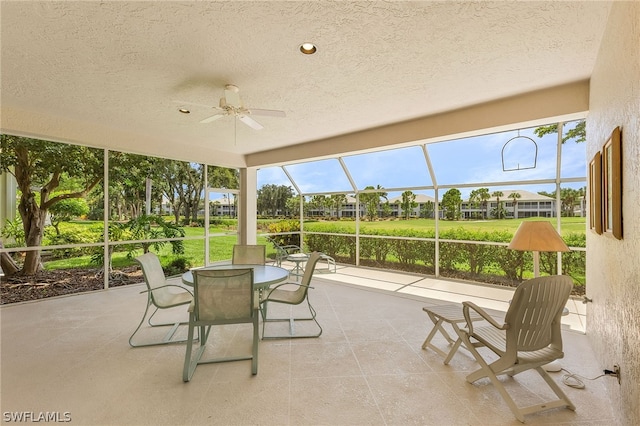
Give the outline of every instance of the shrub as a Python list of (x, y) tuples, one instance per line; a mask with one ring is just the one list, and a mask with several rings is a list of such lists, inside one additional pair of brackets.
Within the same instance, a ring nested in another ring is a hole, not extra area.
[[(401, 239), (394, 238), (389, 240), (391, 246), (390, 250), (402, 265), (412, 265), (424, 257), (421, 248), (422, 241)], [(397, 232), (397, 236), (406, 237), (426, 237), (426, 235), (417, 231), (411, 230), (405, 230), (401, 232)]]
[[(359, 242), (360, 242), (360, 259), (372, 259), (379, 263), (383, 263), (387, 261), (387, 257), (391, 250), (391, 244), (388, 239), (378, 238), (369, 238), (361, 235)], [(377, 231), (376, 234), (380, 234)]]
[[(72, 231), (63, 231), (58, 234), (54, 232), (50, 232), (50, 228), (45, 229), (45, 235), (44, 244), (49, 245), (63, 245), (82, 244), (95, 243), (101, 241), (101, 233), (89, 228), (76, 228)], [(85, 255), (91, 255), (95, 249), (94, 247), (75, 247), (71, 248), (54, 249), (51, 252), (54, 258), (67, 258)]]
[(355, 263), (355, 236), (334, 235), (312, 234), (307, 234), (305, 237), (306, 248), (310, 251), (320, 251), (332, 257), (339, 257), (348, 258), (350, 262)]
[[(237, 220), (235, 219), (223, 218), (212, 218), (214, 219), (210, 219), (210, 224), (211, 226), (222, 227), (229, 229), (235, 229), (237, 226)], [(204, 222), (203, 225), (201, 226), (204, 226)]]
[[(299, 232), (300, 230), (299, 222), (292, 220), (282, 220), (277, 222), (271, 223), (268, 226), (269, 233), (274, 234), (288, 233), (295, 232)], [(300, 238), (299, 234), (289, 234), (287, 235), (275, 235), (271, 238), (279, 245), (300, 245)]]
[[(585, 280), (586, 252), (582, 251), (570, 251), (562, 253), (562, 259), (563, 273), (572, 277), (575, 285), (585, 285)], [(540, 269), (550, 275), (554, 275), (558, 273), (557, 268), (557, 258), (555, 252), (545, 253), (540, 253)], [(571, 247), (586, 247), (586, 235), (582, 234), (570, 233), (563, 238), (566, 244)]]
[(99, 207), (95, 207), (97, 208), (92, 208), (87, 215), (87, 219), (92, 220), (103, 220), (104, 218), (104, 209)]
[(183, 256), (179, 256), (174, 258), (165, 265), (162, 265), (166, 276), (172, 276), (179, 275), (189, 270), (192, 266), (191, 260)]
[(20, 216), (17, 216), (15, 220), (12, 221), (7, 219), (4, 227), (0, 231), (0, 236), (10, 239), (14, 239), (14, 244), (7, 244), (7, 247), (15, 246), (20, 247), (25, 246), (26, 242), (24, 230), (22, 220)]

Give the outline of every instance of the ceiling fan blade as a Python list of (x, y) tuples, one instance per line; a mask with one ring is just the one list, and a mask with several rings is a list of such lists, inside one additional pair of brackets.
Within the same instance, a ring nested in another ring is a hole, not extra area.
[(286, 113), (284, 111), (276, 110), (259, 109), (255, 109), (251, 108), (253, 109), (248, 109), (247, 112), (252, 115), (268, 116), (277, 117), (286, 117)]
[(262, 125), (246, 115), (241, 114), (237, 116), (241, 121), (250, 127), (256, 130), (260, 130), (264, 128), (263, 127)]
[(223, 113), (225, 112), (220, 112), (215, 114), (200, 121), (200, 123), (206, 124), (214, 121), (217, 120), (227, 114)]

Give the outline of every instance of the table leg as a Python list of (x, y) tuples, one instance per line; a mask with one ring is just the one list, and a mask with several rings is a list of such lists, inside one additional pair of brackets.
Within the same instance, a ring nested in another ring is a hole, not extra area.
[[(429, 348), (443, 357), (444, 357), (444, 364), (447, 365), (459, 348), (462, 342), (461, 338), (459, 336), (459, 329), (454, 321), (447, 320), (446, 322), (450, 323), (456, 336), (456, 339), (452, 338), (444, 327), (445, 317), (437, 315), (431, 312), (426, 312), (434, 325), (427, 337), (422, 345), (422, 349)], [(442, 350), (431, 343), (431, 341), (438, 331), (440, 332), (450, 345), (452, 345), (448, 353)]]
[(302, 262), (298, 261), (294, 261), (295, 265), (293, 269), (291, 270), (290, 274), (295, 276), (295, 280), (298, 281), (300, 276), (301, 277), (304, 273), (304, 268), (301, 266)]
[(458, 327), (457, 327), (456, 323), (451, 323), (452, 326), (457, 336), (457, 340), (456, 340), (444, 361), (444, 364), (447, 365), (450, 361), (455, 353), (456, 353), (462, 342), (462, 340), (460, 336), (459, 337), (460, 332)]
[(440, 317), (436, 317), (429, 314), (430, 317), (434, 324), (433, 328), (425, 340), (422, 346), (423, 350), (428, 347), (443, 357), (447, 357), (449, 355), (443, 351), (439, 348), (432, 344), (431, 341), (435, 334), (439, 331), (444, 334), (447, 340), (451, 340), (449, 336), (446, 332), (442, 326), (445, 318)]

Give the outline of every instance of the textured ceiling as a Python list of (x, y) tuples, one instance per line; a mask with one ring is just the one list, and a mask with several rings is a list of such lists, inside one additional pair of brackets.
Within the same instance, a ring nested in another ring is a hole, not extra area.
[[(238, 2), (1, 2), (1, 101), (3, 116), (2, 131), (43, 136), (113, 148), (193, 160), (210, 161), (228, 156), (227, 163), (246, 154), (320, 139), (441, 112), (590, 77), (611, 3), (607, 2), (348, 2)], [(226, 83), (236, 84), (247, 107), (285, 110), (287, 118), (253, 117), (265, 127), (258, 132), (238, 122), (235, 136), (232, 116), (203, 125), (198, 122), (213, 113), (208, 108), (193, 106), (189, 115), (178, 113), (176, 99), (216, 106)], [(318, 44), (317, 55), (304, 56), (297, 49), (304, 40)]]

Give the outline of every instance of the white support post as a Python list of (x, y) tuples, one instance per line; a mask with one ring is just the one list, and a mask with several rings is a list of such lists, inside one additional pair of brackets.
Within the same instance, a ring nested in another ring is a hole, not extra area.
[(210, 217), (210, 189), (208, 183), (208, 165), (203, 163), (203, 171), (204, 191), (204, 219), (205, 235), (204, 248), (205, 254), (204, 265), (209, 265), (210, 259)]
[(109, 235), (109, 162), (109, 150), (105, 148), (103, 159), (104, 199), (103, 197), (103, 231), (104, 237), (103, 254), (104, 252), (103, 261), (103, 271), (104, 289), (109, 289), (109, 283), (110, 262), (109, 251), (110, 246)]
[[(564, 122), (559, 122), (557, 125), (557, 153), (556, 176), (556, 229), (559, 235), (561, 232), (561, 202), (562, 204), (561, 195), (561, 165), (562, 161), (561, 156), (562, 151), (563, 127)], [(561, 253), (556, 253), (557, 267), (558, 276), (562, 274), (562, 258)]]
[(240, 168), (240, 188), (239, 201), (238, 224), (238, 244), (256, 244), (257, 240), (257, 168)]

